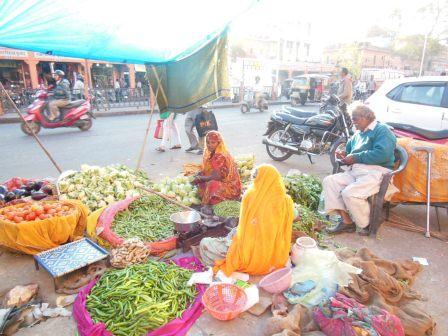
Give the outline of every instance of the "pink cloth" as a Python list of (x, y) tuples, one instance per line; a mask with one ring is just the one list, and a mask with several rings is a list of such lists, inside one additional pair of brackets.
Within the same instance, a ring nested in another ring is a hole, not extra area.
[[(100, 323), (94, 324), (86, 307), (86, 301), (91, 289), (99, 279), (95, 279), (82, 289), (78, 294), (74, 303), (73, 310), (73, 316), (77, 323), (79, 336), (114, 336), (106, 328), (105, 323)], [(181, 318), (176, 318), (165, 325), (155, 330), (148, 333), (147, 336), (184, 336), (200, 316), (203, 310), (202, 296), (207, 286), (201, 285), (197, 286), (198, 295), (193, 303), (183, 314)], [(177, 266), (194, 271), (203, 271), (204, 267), (196, 257), (186, 257), (172, 260)]]

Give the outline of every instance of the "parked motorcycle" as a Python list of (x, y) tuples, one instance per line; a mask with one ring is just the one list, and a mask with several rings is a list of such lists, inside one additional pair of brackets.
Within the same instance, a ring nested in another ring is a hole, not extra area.
[(306, 112), (290, 107), (283, 107), (282, 110), (274, 112), (268, 124), (263, 142), (266, 146), (267, 153), (274, 161), (282, 161), (286, 160), (294, 154), (301, 155), (306, 154), (312, 164), (311, 156), (321, 154), (330, 153), (330, 158), (333, 165), (336, 161), (336, 150), (344, 148), (348, 138), (353, 134), (352, 127), (352, 121), (346, 110), (346, 105), (342, 103), (337, 96), (333, 95), (323, 101), (319, 113), (314, 113)]
[(55, 121), (50, 121), (48, 118), (49, 113), (48, 106), (48, 92), (45, 90), (40, 90), (36, 92), (34, 101), (27, 109), (28, 114), (24, 117), (27, 123), (21, 123), (21, 130), (28, 135), (32, 135), (30, 128), (34, 131), (35, 134), (40, 133), (41, 127), (48, 128), (73, 127), (79, 128), (82, 131), (86, 131), (91, 128), (93, 115), (90, 111), (90, 104), (89, 100), (81, 100), (71, 101), (68, 105), (63, 108), (60, 108), (60, 117)]
[(438, 144), (448, 145), (448, 130), (435, 131), (422, 129), (411, 125), (396, 123), (387, 123), (387, 125), (391, 126), (393, 133), (398, 137), (406, 137)]
[(253, 91), (246, 91), (245, 94), (245, 99), (242, 103), (240, 109), (242, 113), (247, 113), (248, 111), (249, 113), (252, 108), (256, 108), (261, 112), (268, 110), (268, 103), (266, 98), (266, 94), (264, 93), (260, 94), (262, 95), (257, 104), (255, 97), (255, 92)]

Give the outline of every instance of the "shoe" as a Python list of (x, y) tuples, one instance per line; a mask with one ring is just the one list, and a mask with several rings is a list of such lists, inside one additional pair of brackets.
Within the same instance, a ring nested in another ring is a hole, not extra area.
[(343, 222), (341, 219), (335, 226), (328, 228), (327, 226), (326, 231), (326, 232), (331, 234), (335, 234), (347, 232), (355, 232), (356, 230), (356, 226), (354, 223), (348, 224), (343, 223)]
[(181, 145), (177, 145), (170, 148), (171, 149), (180, 149), (181, 147)]
[(197, 150), (197, 148), (191, 147), (190, 147), (184, 151), (187, 152), (191, 152), (195, 150)]
[(197, 150), (196, 154), (199, 155), (203, 155), (203, 151), (204, 150), (200, 149), (198, 150)]
[(369, 236), (370, 232), (370, 227), (368, 226), (365, 228), (357, 228), (356, 231), (360, 236)]
[(160, 147), (157, 147), (156, 150), (160, 152), (165, 152), (165, 149)]

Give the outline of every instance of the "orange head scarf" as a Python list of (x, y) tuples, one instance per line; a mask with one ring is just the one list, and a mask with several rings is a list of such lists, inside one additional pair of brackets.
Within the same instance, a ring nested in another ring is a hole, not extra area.
[[(224, 156), (226, 160), (226, 164), (229, 166), (234, 162), (225, 144), (221, 134), (217, 131), (209, 131), (206, 136), (205, 141), (204, 151), (203, 158), (202, 169), (206, 174), (211, 173), (212, 169), (210, 161), (212, 154), (220, 154)], [(206, 144), (208, 139), (213, 141), (218, 142), (218, 145), (213, 153), (209, 150)]]
[(266, 163), (257, 168), (257, 175), (252, 186), (247, 191), (243, 197), (238, 228), (225, 259), (217, 262), (217, 269), (221, 269), (228, 276), (235, 271), (240, 271), (255, 275), (266, 274), (277, 268), (284, 267), (288, 259), (291, 243), (292, 225), (294, 216), (293, 211), (293, 200), (287, 195), (282, 177), (275, 167)]

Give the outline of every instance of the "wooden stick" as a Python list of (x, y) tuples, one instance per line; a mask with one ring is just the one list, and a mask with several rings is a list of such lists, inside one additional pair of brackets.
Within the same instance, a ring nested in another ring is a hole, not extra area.
[(137, 164), (135, 171), (137, 173), (139, 170), (143, 159), (144, 153), (148, 139), (151, 125), (152, 119), (157, 101), (157, 97), (159, 90), (159, 86), (155, 94), (155, 101), (153, 105), (151, 107), (150, 118), (149, 118), (143, 143), (141, 148)]
[(198, 211), (181, 203), (167, 196), (152, 189), (144, 187), (137, 187), (140, 189), (149, 193), (154, 194), (161, 197), (170, 202), (186, 210), (191, 211)]
[(56, 162), (51, 155), (37, 136), (34, 131), (29, 125), (16, 105), (6, 90), (1, 82), (0, 83), (0, 88), (5, 94), (23, 122), (39, 145), (53, 164), (55, 166), (59, 173), (62, 173), (62, 169), (60, 167)]

